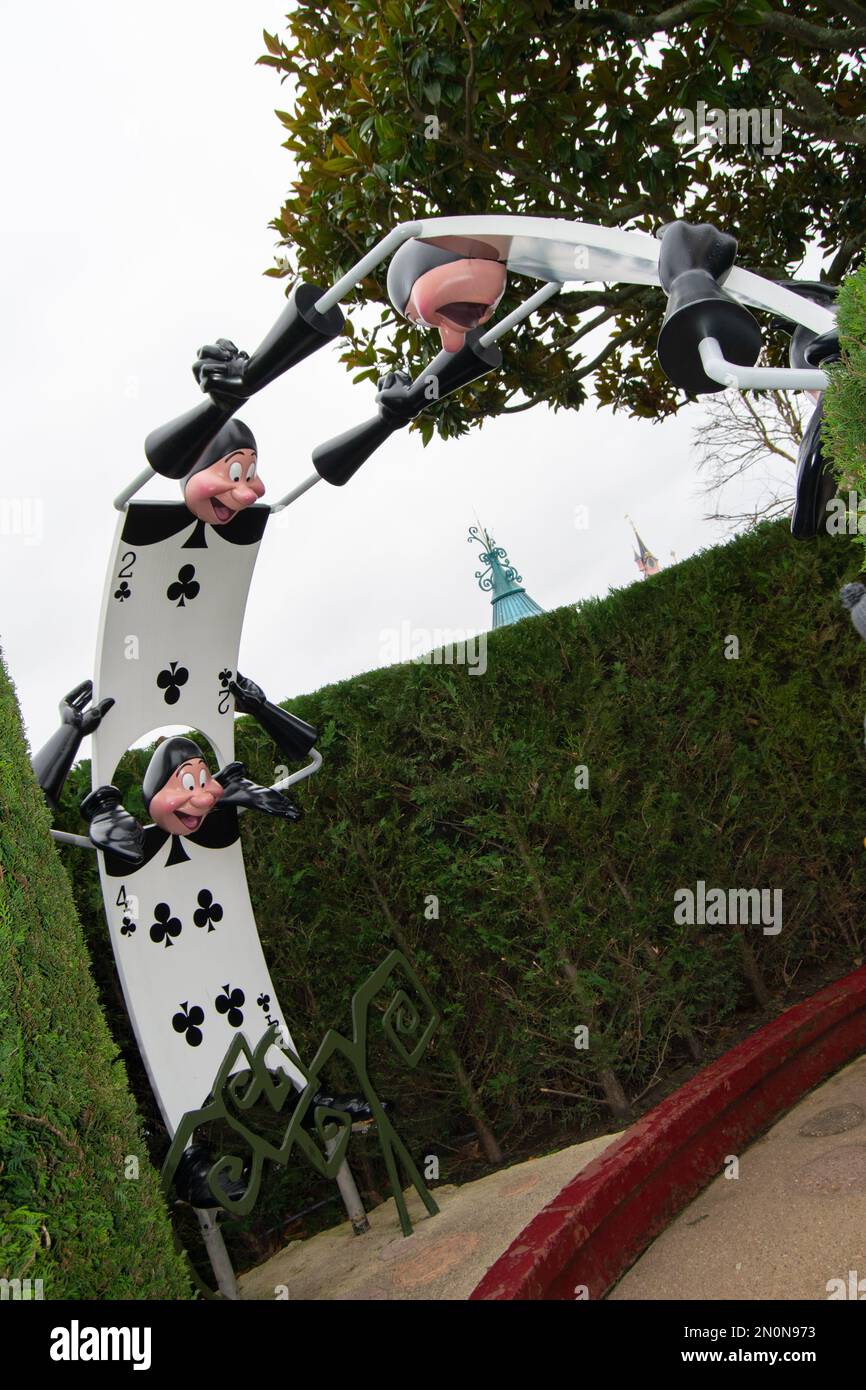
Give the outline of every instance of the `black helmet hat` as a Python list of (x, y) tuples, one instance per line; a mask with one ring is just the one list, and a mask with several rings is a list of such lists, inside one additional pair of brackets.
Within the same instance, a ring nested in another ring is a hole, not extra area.
[(190, 478), (227, 455), (241, 449), (249, 449), (257, 452), (256, 440), (250, 428), (241, 420), (233, 418), (224, 425), (203, 452), (194, 465), (181, 480), (181, 488), (183, 492)]

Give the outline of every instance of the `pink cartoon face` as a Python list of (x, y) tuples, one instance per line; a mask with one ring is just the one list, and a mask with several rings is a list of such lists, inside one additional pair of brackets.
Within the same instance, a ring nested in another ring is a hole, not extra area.
[(150, 800), (149, 813), (155, 824), (174, 835), (192, 835), (200, 828), (205, 818), (223, 795), (223, 787), (211, 775), (203, 759), (191, 758), (175, 769), (162, 788)]
[(199, 519), (214, 525), (227, 525), (238, 512), (252, 505), (264, 495), (265, 487), (257, 475), (257, 457), (254, 450), (245, 448), (232, 452), (192, 476), (187, 483), (184, 492), (185, 501), (190, 512)]
[(488, 259), (469, 258), (437, 266), (427, 271), (416, 280), (404, 312), (409, 321), (439, 329), (443, 350), (455, 353), (463, 347), (466, 333), (488, 321), (492, 316), (504, 292), (506, 284), (506, 266), (497, 261)]

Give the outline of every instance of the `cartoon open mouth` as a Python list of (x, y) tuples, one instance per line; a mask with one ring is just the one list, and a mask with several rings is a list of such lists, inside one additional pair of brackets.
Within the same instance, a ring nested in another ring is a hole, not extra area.
[(217, 522), (223, 524), (231, 520), (236, 515), (235, 511), (214, 497), (211, 500)]
[(192, 815), (178, 811), (175, 814), (188, 831), (192, 833), (198, 829), (204, 817)]
[(470, 330), (478, 326), (489, 310), (491, 306), (488, 302), (458, 301), (442, 305), (438, 312), (443, 320), (450, 320), (452, 324)]

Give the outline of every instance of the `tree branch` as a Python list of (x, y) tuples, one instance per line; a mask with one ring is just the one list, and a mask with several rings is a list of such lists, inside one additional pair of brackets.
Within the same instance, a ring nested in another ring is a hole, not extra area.
[(465, 105), (464, 128), (465, 139), (469, 140), (472, 135), (472, 109), (474, 102), (475, 46), (463, 14), (462, 6), (452, 3), (452, 0), (446, 0), (447, 5), (463, 33), (469, 55), (469, 64), (464, 86), (464, 101)]
[(829, 8), (835, 12), (841, 14), (850, 19), (855, 23), (866, 25), (866, 8), (852, 0), (825, 0)]
[(810, 49), (829, 50), (841, 52), (848, 52), (866, 45), (866, 26), (848, 29), (827, 29), (798, 18), (788, 11), (782, 12), (770, 11), (761, 16), (761, 28), (779, 33), (799, 41)]
[(575, 17), (579, 23), (598, 29), (607, 26), (633, 39), (651, 38), (657, 32), (670, 29), (683, 22), (687, 22), (694, 17), (705, 18), (703, 0), (681, 0), (683, 1), (656, 15), (637, 18), (622, 11), (609, 9), (582, 11)]
[(830, 282), (838, 283), (847, 272), (855, 255), (862, 249), (865, 239), (863, 234), (845, 240), (833, 260), (827, 273), (827, 278)]
[(622, 343), (636, 336), (656, 318), (656, 311), (651, 311), (642, 318), (638, 323), (627, 327), (610, 339), (606, 347), (593, 359), (578, 370), (570, 373), (572, 379), (581, 380), (598, 368)]

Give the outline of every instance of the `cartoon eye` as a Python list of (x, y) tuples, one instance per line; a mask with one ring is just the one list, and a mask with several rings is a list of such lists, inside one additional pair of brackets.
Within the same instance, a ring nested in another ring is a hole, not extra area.
[(194, 776), (188, 772), (181, 777), (181, 784), (186, 790), (192, 792), (195, 788), (195, 781)]
[(248, 482), (255, 478), (257, 471), (257, 465), (254, 461), (249, 467), (246, 476), (246, 481)]
[(231, 481), (236, 483), (240, 481), (242, 474), (242, 465), (237, 461), (236, 461), (230, 465), (229, 472), (229, 477)]
[(199, 784), (203, 789), (205, 785), (207, 780), (207, 775), (206, 770), (202, 769), (199, 776)]

